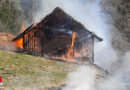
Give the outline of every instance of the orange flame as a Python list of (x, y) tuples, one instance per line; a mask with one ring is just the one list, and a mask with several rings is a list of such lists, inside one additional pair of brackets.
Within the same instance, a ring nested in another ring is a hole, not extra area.
[[(23, 49), (23, 38), (21, 38), (16, 41), (14, 43), (16, 47)], [(22, 33), (23, 32), (26, 30), (26, 27), (23, 25), (22, 24), (20, 32)]]
[[(74, 62), (77, 60), (74, 58), (78, 57), (77, 58), (79, 57), (86, 56), (89, 54), (89, 45), (88, 47), (86, 46), (82, 46), (81, 50), (79, 52), (74, 48), (75, 40), (77, 36), (76, 32), (74, 32), (72, 36), (72, 41), (71, 45), (68, 49), (68, 50), (67, 54), (62, 56), (63, 57), (57, 57), (58, 59), (62, 59), (70, 62)], [(81, 58), (81, 60), (82, 60), (82, 59)]]
[(82, 55), (76, 51), (78, 50), (75, 50), (74, 53), (75, 58), (76, 57), (80, 57)]
[(78, 35), (74, 32), (72, 36), (72, 42), (71, 46), (68, 50), (67, 54), (65, 55), (68, 57), (73, 57), (73, 51), (74, 53), (73, 49), (75, 41), (76, 35)]
[(14, 42), (14, 44), (17, 45), (15, 46), (20, 48), (23, 49), (23, 38), (20, 38), (20, 39)]
[(71, 47), (68, 48), (68, 50), (67, 54), (62, 56), (61, 59), (68, 61), (75, 62), (73, 61), (77, 61), (73, 58), (75, 54), (74, 53), (78, 51), (74, 50), (74, 46), (76, 37), (77, 35), (75, 31), (72, 36), (72, 40)]

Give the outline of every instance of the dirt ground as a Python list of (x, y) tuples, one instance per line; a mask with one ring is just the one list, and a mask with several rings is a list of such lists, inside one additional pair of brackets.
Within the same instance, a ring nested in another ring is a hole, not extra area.
[(16, 37), (15, 36), (11, 34), (3, 33), (0, 32), (0, 49), (3, 50), (16, 51), (16, 49), (17, 49), (15, 45), (13, 44), (12, 39)]

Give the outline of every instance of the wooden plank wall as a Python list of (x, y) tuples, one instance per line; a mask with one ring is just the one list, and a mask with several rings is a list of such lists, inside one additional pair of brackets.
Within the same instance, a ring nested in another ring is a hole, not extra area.
[(40, 40), (41, 40), (42, 36), (40, 35), (42, 35), (42, 31), (40, 27), (42, 26), (40, 25), (39, 27), (38, 25), (36, 26), (31, 30), (23, 36), (23, 48), (24, 52), (26, 52), (30, 54), (32, 54), (41, 55), (42, 53), (42, 49), (40, 48), (42, 48)]

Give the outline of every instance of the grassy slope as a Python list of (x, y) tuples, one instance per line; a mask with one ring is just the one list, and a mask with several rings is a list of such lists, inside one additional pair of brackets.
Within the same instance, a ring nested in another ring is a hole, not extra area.
[(41, 57), (37, 57), (23, 54), (4, 51), (0, 50), (0, 74), (3, 78), (3, 79), (5, 86), (5, 87), (12, 88), (17, 87), (32, 88), (30, 87), (38, 88), (38, 87), (46, 89), (44, 88), (46, 88), (64, 83), (65, 79), (66, 76), (69, 71), (72, 70), (73, 64), (69, 64), (55, 61), (47, 60)]

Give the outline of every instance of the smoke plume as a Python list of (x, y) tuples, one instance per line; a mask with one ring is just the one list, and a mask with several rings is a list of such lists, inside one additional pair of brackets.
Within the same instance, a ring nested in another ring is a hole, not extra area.
[[(103, 0), (102, 1), (100, 0), (41, 0), (42, 3), (41, 8), (37, 14), (35, 18), (35, 21), (39, 21), (43, 18), (48, 14), (53, 11), (54, 8), (58, 6), (77, 20), (81, 22), (87, 29), (96, 33), (96, 34), (104, 39), (104, 41), (100, 43), (96, 43), (95, 46), (95, 63), (107, 70), (113, 75), (111, 76), (102, 82), (98, 84), (95, 84), (95, 78), (96, 74), (95, 70), (90, 67), (86, 66), (82, 66), (80, 67), (75, 71), (69, 74), (67, 80), (67, 86), (62, 90), (126, 90), (125, 86), (123, 85), (121, 81), (122, 79), (122, 73), (124, 72), (123, 68), (129, 68), (127, 67), (128, 65), (129, 53), (123, 54), (122, 53), (122, 52), (115, 50), (112, 45), (112, 32), (116, 32), (114, 30), (115, 28), (113, 24), (112, 26), (111, 20), (107, 12), (102, 8), (102, 4)], [(113, 12), (117, 11), (115, 10), (117, 9), (113, 9)], [(118, 37), (121, 38), (123, 37)]]

